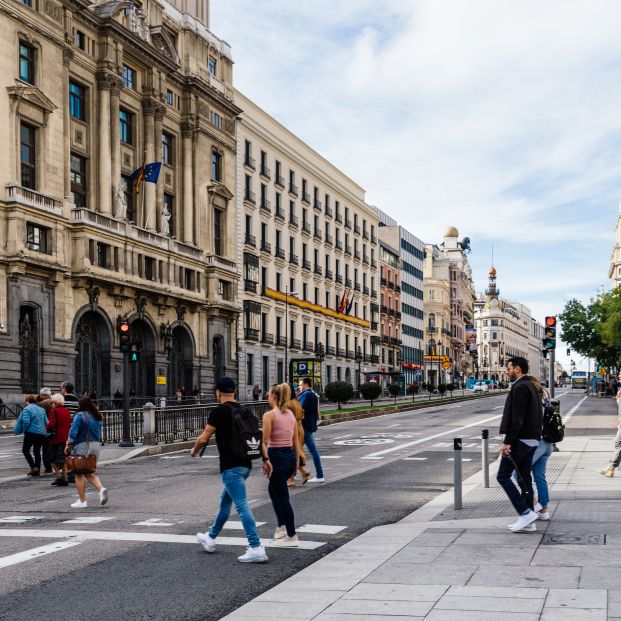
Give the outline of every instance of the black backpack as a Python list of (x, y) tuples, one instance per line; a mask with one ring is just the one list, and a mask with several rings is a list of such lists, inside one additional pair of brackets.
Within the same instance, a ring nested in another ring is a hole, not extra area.
[(565, 428), (560, 414), (550, 405), (546, 405), (544, 408), (542, 435), (543, 439), (552, 443), (560, 443), (564, 438)]
[(261, 457), (262, 432), (259, 426), (259, 422), (256, 416), (248, 408), (244, 407), (237, 403), (227, 402), (231, 411), (231, 440), (229, 448), (233, 456), (241, 460), (253, 460)]

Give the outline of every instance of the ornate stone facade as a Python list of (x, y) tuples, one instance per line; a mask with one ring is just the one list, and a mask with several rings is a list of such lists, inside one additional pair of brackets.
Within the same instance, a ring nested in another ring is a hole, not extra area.
[[(232, 60), (229, 46), (208, 31), (208, 1), (173, 4), (164, 0), (125, 12), (127, 2), (92, 4), (78, 0), (17, 3), (0, 0), (1, 61), (4, 68), (0, 93), (0, 134), (4, 147), (0, 155), (0, 395), (6, 402), (45, 385), (55, 387), (64, 379), (74, 379), (78, 391), (110, 396), (121, 384), (121, 358), (116, 331), (116, 317), (127, 314), (141, 361), (131, 368), (131, 388), (138, 396), (173, 394), (177, 388), (210, 390), (217, 374), (237, 375), (238, 273), (235, 204), (235, 121), (240, 111), (233, 101)], [(130, 175), (145, 162), (162, 162), (158, 184), (144, 183), (137, 194)], [(166, 377), (166, 385), (156, 383), (156, 377)]]

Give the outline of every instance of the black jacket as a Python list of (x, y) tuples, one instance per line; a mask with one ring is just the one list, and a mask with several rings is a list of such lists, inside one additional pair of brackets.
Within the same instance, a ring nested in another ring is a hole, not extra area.
[(505, 404), (499, 433), (505, 433), (504, 444), (512, 445), (521, 439), (540, 439), (542, 432), (542, 423), (543, 409), (541, 399), (535, 387), (528, 377), (524, 376), (517, 381), (512, 387)]

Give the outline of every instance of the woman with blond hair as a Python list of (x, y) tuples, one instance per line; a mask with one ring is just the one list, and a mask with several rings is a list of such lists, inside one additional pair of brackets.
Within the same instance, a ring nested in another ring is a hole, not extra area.
[(300, 449), (296, 418), (288, 406), (291, 396), (291, 390), (288, 384), (284, 383), (272, 387), (268, 395), (268, 401), (272, 408), (263, 417), (263, 455), (268, 454), (264, 459), (264, 473), (269, 479), (268, 490), (277, 519), (277, 527), (274, 534), (274, 547), (297, 547), (299, 544), (295, 529), (294, 513), (290, 501), (287, 482), (290, 477), (295, 474), (298, 464), (298, 457)]
[[(311, 475), (309, 471), (305, 469), (306, 461), (306, 456), (304, 450), (304, 430), (302, 422), (304, 415), (304, 411), (298, 399), (296, 394), (292, 392), (291, 398), (286, 407), (292, 411), (296, 419), (299, 446), (298, 459), (299, 460), (298, 469), (302, 477), (302, 485), (306, 484)], [(295, 486), (295, 473), (288, 479), (288, 486)]]

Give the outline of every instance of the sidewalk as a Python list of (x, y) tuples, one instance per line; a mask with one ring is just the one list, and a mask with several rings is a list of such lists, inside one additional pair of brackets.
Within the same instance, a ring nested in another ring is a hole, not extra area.
[(228, 621), (281, 618), (324, 621), (367, 621), (428, 619), (434, 621), (499, 621), (601, 621), (621, 618), (621, 497), (618, 478), (608, 479), (595, 471), (606, 464), (612, 451), (617, 413), (609, 400), (595, 405), (590, 398), (584, 405), (596, 416), (575, 416), (570, 425), (576, 432), (594, 426), (601, 435), (567, 437), (548, 462), (548, 478), (551, 489), (551, 522), (537, 522), (537, 532), (513, 534), (506, 527), (516, 517), (502, 490), (495, 483), (495, 465), (490, 470), (491, 488), (483, 489), (481, 472), (464, 482), (464, 510), (452, 510), (453, 490), (448, 491), (394, 525), (377, 526), (224, 618)]

